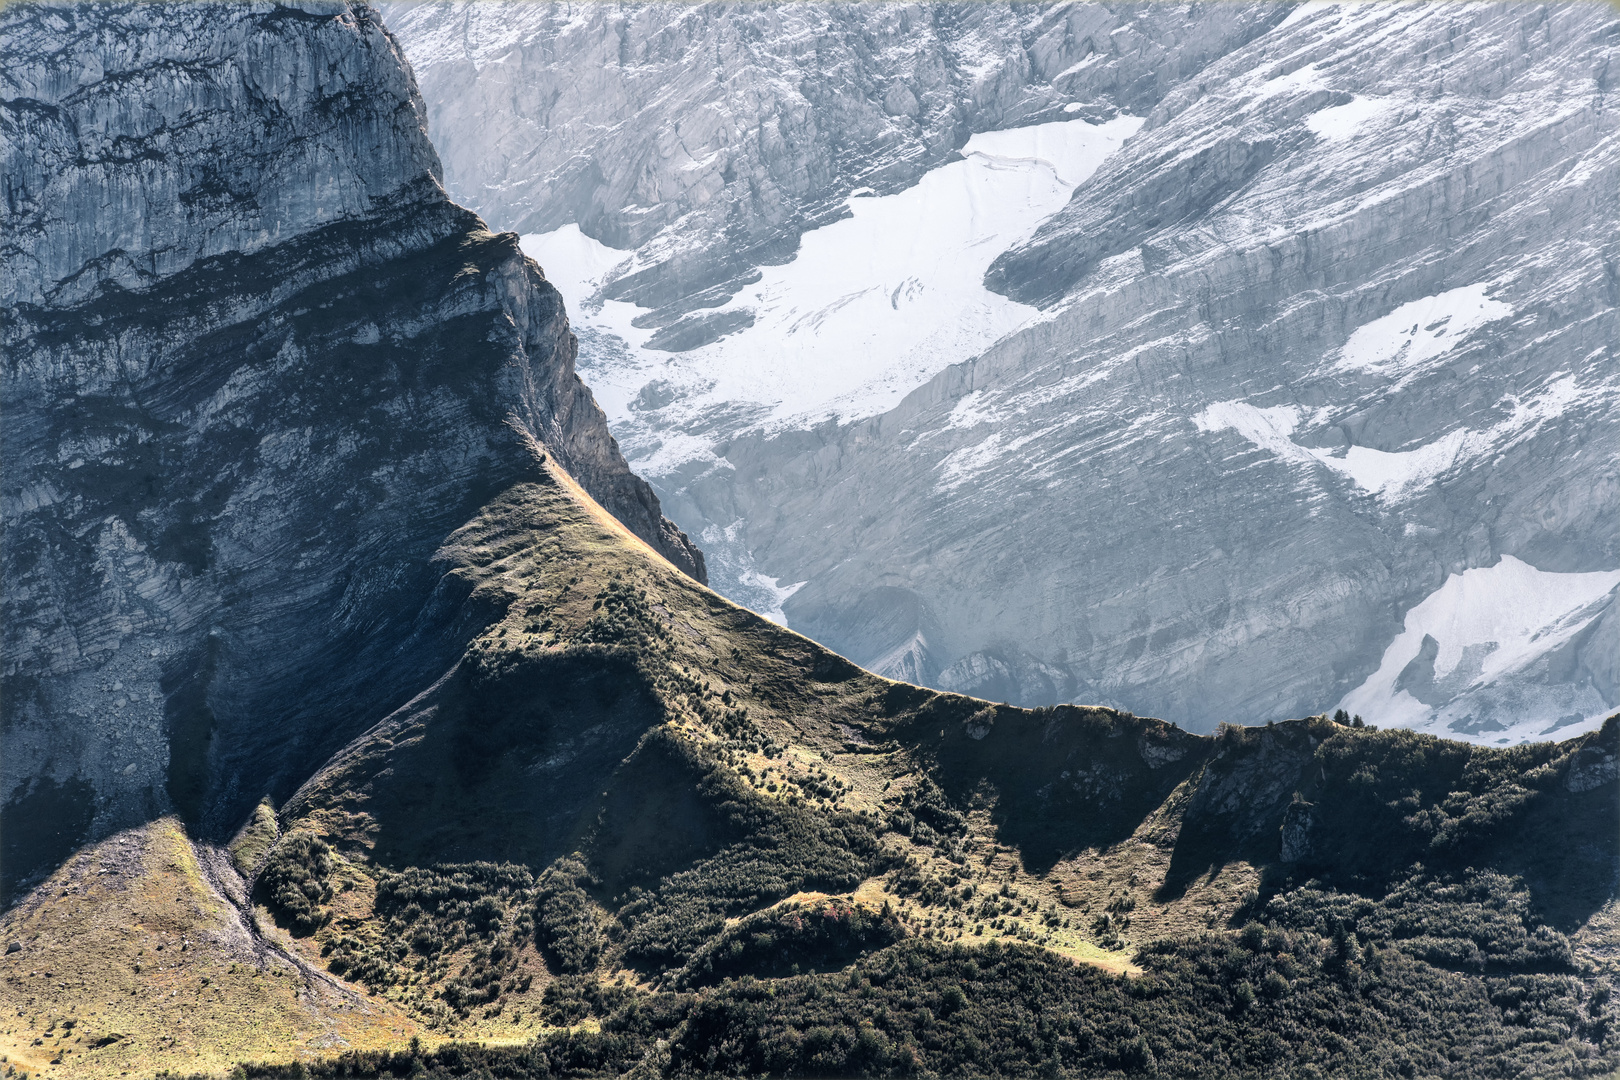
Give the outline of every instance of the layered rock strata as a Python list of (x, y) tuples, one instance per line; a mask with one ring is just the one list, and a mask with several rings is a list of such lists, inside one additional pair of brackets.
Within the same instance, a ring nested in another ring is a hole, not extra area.
[[(1603, 5), (1234, 8), (978, 7), (972, 19), (1010, 75), (958, 100), (959, 131), (1132, 110), (1146, 120), (1046, 224), (994, 260), (985, 284), (1026, 309), (1028, 323), (875, 414), (783, 421), (768, 394), (719, 402), (703, 395), (700, 349), (636, 367), (604, 344), (597, 364), (644, 373), (611, 419), (678, 519), (723, 555), (729, 588), (878, 671), (1002, 700), (1108, 702), (1195, 726), (1270, 720), (1341, 705), (1373, 718), (1496, 743), (1584, 731), (1620, 702), (1616, 442), (1620, 174), (1612, 90), (1620, 30)], [(557, 146), (598, 171), (609, 202), (666, 166), (651, 147), (669, 119), (612, 93), (587, 108), (559, 95), (542, 131), (508, 105), (587, 56), (617, 84), (672, 71), (631, 19), (567, 22), (557, 7), (554, 37), (495, 36), (459, 9), (425, 8), (404, 38), (427, 72), (434, 119), (446, 127), (476, 100), (507, 116), (506, 171), (448, 141), (452, 168), (477, 177), (468, 198), (508, 207), (551, 186)], [(603, 228), (595, 235), (639, 248), (601, 287), (659, 318), (668, 298), (628, 287), (707, 213), (648, 178), (636, 220), (669, 221), (653, 239)], [(884, 161), (852, 115), (815, 103), (805, 116), (851, 130), (865, 162)], [(876, 101), (859, 62), (825, 69), (850, 102)], [(719, 50), (713, 100), (756, 69)], [(613, 215), (570, 205), (524, 228), (609, 221)], [(723, 39), (698, 13), (673, 22), (691, 42)], [(850, 266), (851, 290), (871, 284), (898, 302), (914, 279), (869, 283)], [(727, 9), (731, 35), (742, 40), (763, 16)], [(772, 127), (802, 111), (763, 97)], [(799, 315), (807, 328), (831, 317), (842, 298)], [(720, 145), (668, 162), (701, 171)], [(871, 31), (895, 49), (928, 35)], [(727, 327), (734, 353), (761, 331)], [(631, 43), (622, 60), (600, 49), (606, 40)]]
[(1065, 105), (1087, 100), (1091, 117), (1143, 113), (1182, 79), (1286, 16), (1282, 7), (1213, 5), (1191, 9), (1144, 6), (989, 3), (842, 4), (482, 3), (382, 4), (422, 83), (432, 132), (444, 160), (449, 192), (500, 227), (531, 234), (576, 222), (587, 236), (637, 256), (601, 293), (648, 308), (644, 325), (667, 331), (655, 344), (679, 353), (737, 329), (736, 321), (707, 315), (758, 276), (757, 268), (790, 260), (804, 232), (848, 214), (844, 200), (859, 188), (882, 194), (910, 187), (929, 169), (951, 159), (973, 132), (1072, 117)]
[(0, 17), (6, 195), (3, 249), (4, 325), (4, 757), (0, 769), (8, 891), (85, 839), (176, 809), (202, 831), (234, 823), (261, 794), (284, 798), (315, 763), (440, 675), (495, 612), (435, 556), (440, 544), (492, 494), (535, 472), (548, 453), (649, 544), (701, 581), (703, 556), (660, 514), (656, 497), (628, 468), (574, 367), (575, 345), (560, 298), (509, 234), (496, 234), (445, 196), (416, 88), (392, 38), (364, 4), (11, 5)]

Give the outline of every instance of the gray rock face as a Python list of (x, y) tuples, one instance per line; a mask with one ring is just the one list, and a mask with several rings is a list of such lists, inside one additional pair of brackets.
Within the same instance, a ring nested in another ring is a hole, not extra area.
[[(1051, 308), (1049, 319), (926, 385), (890, 415), (825, 435), (812, 450), (783, 438), (741, 440), (726, 451), (737, 470), (716, 519), (836, 520), (839, 507), (863, 507), (846, 544), (814, 552), (789, 530), (748, 534), (765, 568), (808, 583), (785, 607), (795, 625), (832, 642), (874, 586), (911, 588), (945, 634), (928, 642), (943, 686), (1006, 692), (1006, 671), (1036, 662), (1071, 672), (1076, 696), (1117, 701), (1188, 724), (1264, 720), (1347, 702), (1373, 702), (1379, 722), (1440, 722), (1447, 732), (1504, 740), (1599, 717), (1619, 703), (1613, 682), (1617, 424), (1617, 131), (1605, 84), (1616, 58), (1614, 13), (1603, 8), (1428, 8), (1305, 14), (1240, 50), (1176, 93), (1033, 240), (998, 260), (989, 283)], [(1528, 637), (1462, 586), (1471, 567), (1477, 590), (1518, 608), (1579, 578), (1585, 591), (1538, 624), (1548, 656), (1487, 677), (1486, 667)], [(1453, 655), (1407, 671), (1437, 641), (1414, 622), (1428, 599)], [(1014, 698), (1045, 695), (1045, 672), (1022, 679)], [(1412, 642), (1386, 659), (1404, 621)]]
[[(1223, 720), (1249, 724), (1344, 705), (1375, 723), (1400, 723), (1493, 742), (1574, 733), (1620, 705), (1620, 519), (1620, 412), (1620, 159), (1613, 97), (1620, 28), (1609, 6), (1431, 4), (1414, 7), (974, 7), (977, 29), (1011, 72), (946, 109), (920, 108), (904, 169), (867, 132), (908, 129), (905, 109), (874, 127), (887, 88), (855, 60), (824, 63), (808, 101), (724, 91), (757, 84), (755, 51), (711, 49), (773, 19), (836, 29), (879, 9), (694, 9), (667, 9), (668, 39), (617, 31), (653, 14), (533, 15), (559, 28), (547, 37), (520, 25), (498, 40), (462, 8), (419, 8), (401, 22), (450, 165), (474, 205), (542, 205), (568, 161), (601, 174), (558, 208), (525, 230), (572, 222), (638, 251), (599, 296), (632, 298), (665, 326), (676, 295), (718, 305), (735, 280), (716, 270), (682, 278), (676, 252), (747, 247), (758, 217), (719, 163), (757, 144), (727, 135), (666, 156), (677, 107), (719, 130), (827, 130), (814, 162), (863, 161), (898, 186), (936, 163), (930, 116), (963, 132), (1049, 119), (1062, 99), (1081, 116), (1133, 110), (1146, 121), (1046, 224), (994, 260), (985, 284), (1031, 311), (1024, 328), (919, 386), (897, 407), (855, 422), (771, 425), (751, 402), (679, 412), (683, 352), (611, 418), (679, 521), (719, 545), (731, 595), (780, 608), (793, 625), (883, 673), (1024, 704), (1063, 700), (1117, 704), (1204, 730)], [(668, 114), (630, 93), (542, 94), (581, 66), (614, 84), (665, 86)], [(494, 118), (510, 169), (461, 150), (450, 131), (475, 112)], [(723, 180), (701, 207), (657, 178), (713, 167)], [(953, 55), (950, 33), (892, 30), (900, 55)], [(822, 221), (809, 197), (770, 203), (787, 231)], [(843, 58), (837, 32), (761, 34)], [(850, 164), (803, 171), (836, 192), (868, 175)], [(772, 45), (778, 68), (803, 83), (796, 45)], [(692, 44), (684, 69), (648, 42)], [(607, 227), (620, 206), (657, 230)], [(513, 107), (534, 85), (550, 111)], [(912, 68), (894, 69), (920, 104)], [(750, 579), (803, 586), (751, 591)]]
[(7, 891), (85, 838), (176, 809), (204, 831), (227, 822), (264, 793), (282, 797), (322, 758), (442, 674), (492, 611), (434, 560), (438, 545), (491, 495), (534, 473), (537, 451), (553, 454), (608, 508), (690, 573), (703, 576), (702, 556), (660, 515), (656, 498), (628, 469), (574, 366), (575, 344), (559, 297), (509, 234), (495, 235), (444, 195), (412, 78), (375, 14), (361, 4), (11, 5), (0, 16), (5, 168), (4, 283), (4, 747), (0, 770)]
[(1133, 5), (988, 3), (856, 4), (483, 3), (381, 4), (420, 81), (450, 193), (500, 228), (539, 233), (570, 223), (613, 248), (638, 249), (635, 263), (605, 287), (602, 295), (648, 307), (644, 325), (672, 330), (649, 347), (685, 352), (737, 328), (702, 316), (757, 277), (757, 267), (791, 260), (804, 231), (846, 215), (845, 198), (858, 188), (897, 192), (954, 155), (973, 132), (1063, 118), (1065, 102), (1088, 100), (1095, 116), (1144, 112), (1180, 80), (1287, 15), (1281, 7), (1209, 5), (1190, 11)]

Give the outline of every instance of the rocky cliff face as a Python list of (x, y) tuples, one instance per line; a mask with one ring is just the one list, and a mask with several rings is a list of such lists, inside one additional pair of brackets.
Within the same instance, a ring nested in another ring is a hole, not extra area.
[[(1003, 700), (1113, 702), (1202, 729), (1219, 720), (1257, 722), (1341, 705), (1374, 719), (1497, 742), (1587, 730), (1620, 701), (1616, 441), (1620, 173), (1612, 99), (1619, 30), (1611, 9), (1593, 6), (1124, 9), (976, 7), (977, 41), (1011, 73), (957, 99), (957, 134), (982, 133), (904, 194), (847, 201), (855, 220), (807, 231), (798, 259), (716, 308), (728, 338), (666, 356), (650, 331), (668, 299), (631, 289), (687, 228), (717, 228), (656, 184), (641, 197), (660, 233), (592, 232), (635, 253), (552, 245), (548, 265), (578, 260), (580, 289), (602, 302), (591, 363), (619, 434), (679, 518), (717, 553), (722, 587), (884, 673)], [(456, 109), (502, 111), (520, 85), (556, 80), (576, 55), (597, 57), (615, 79), (674, 78), (648, 45), (606, 58), (585, 24), (549, 38), (485, 37), (461, 9), (423, 8), (403, 37), (429, 87), (432, 122), (449, 128)], [(861, 248), (848, 234), (911, 212), (889, 247), (916, 245), (1006, 201), (941, 198), (929, 185), (955, 168), (1004, 173), (1042, 159), (1073, 194), (1037, 226), (968, 230), (947, 261), (984, 257), (984, 285)], [(603, 175), (598, 192), (687, 162), (648, 150), (670, 125), (609, 95), (596, 113), (558, 103), (531, 136), (513, 126), (503, 152), (566, 154)], [(1060, 118), (1115, 122), (1135, 113), (1141, 125), (1071, 166), (1049, 150), (1079, 143)], [(516, 165), (467, 197), (511, 205), (552, 169)], [(972, 321), (984, 324), (953, 337), (874, 338), (862, 326)], [(821, 68), (850, 100), (878, 108), (871, 81), (854, 62)], [(822, 97), (805, 114), (828, 127), (855, 123)], [(724, 54), (701, 52), (703, 68), (749, 77)], [(445, 27), (493, 42), (481, 63)], [(934, 40), (873, 22), (874, 41)], [(572, 209), (526, 227), (603, 221)], [(942, 159), (917, 152), (895, 187)], [(927, 356), (885, 369), (897, 347)], [(735, 37), (756, 17), (725, 12)], [(858, 138), (860, 161), (886, 160)], [(906, 305), (932, 288), (936, 306)]]
[(863, 6), (795, 3), (744, 7), (723, 3), (492, 4), (457, 2), (380, 6), (424, 85), (431, 131), (446, 165), (446, 188), (499, 227), (537, 234), (570, 224), (613, 249), (636, 249), (636, 259), (602, 289), (602, 296), (654, 309), (640, 317), (644, 327), (667, 330), (658, 343), (679, 352), (717, 339), (737, 324), (708, 314), (758, 277), (758, 267), (790, 261), (804, 232), (848, 215), (846, 198), (859, 188), (882, 195), (910, 187), (929, 169), (951, 159), (973, 132), (1065, 118), (1064, 105), (1081, 98), (1095, 115), (1144, 112), (1180, 79), (1284, 17), (1281, 10), (1227, 6), (1173, 13), (1124, 6), (924, 3)]
[(1610, 658), (1617, 654), (1617, 404), (1617, 127), (1607, 103), (1618, 27), (1607, 8), (1306, 10), (1179, 89), (1034, 238), (998, 259), (986, 283), (1047, 310), (1046, 319), (929, 383), (892, 414), (803, 443), (751, 439), (730, 449), (745, 503), (718, 516), (835, 520), (839, 507), (862, 506), (845, 546), (815, 550), (785, 529), (750, 534), (768, 570), (811, 581), (786, 606), (796, 625), (840, 643), (882, 585), (914, 591), (941, 630), (904, 655), (917, 674), (972, 693), (1117, 700), (1186, 723), (1269, 719), (1342, 703), (1371, 717), (1493, 740), (1532, 737), (1598, 720), (1619, 701)]
[(232, 823), (262, 794), (285, 796), (323, 756), (434, 680), (496, 611), (447, 570), (434, 552), (485, 500), (555, 457), (646, 541), (699, 578), (703, 559), (663, 517), (648, 487), (628, 471), (594, 401), (573, 372), (575, 346), (560, 299), (510, 235), (495, 235), (444, 195), (414, 84), (393, 40), (363, 4), (10, 6), (2, 17), (5, 140), (4, 321), (4, 759), (0, 779), (8, 889), (89, 836), (176, 809), (204, 830)]
[[(7, 8), (7, 338), (4, 865), (9, 889), (51, 873), (0, 913), (0, 1052), (10, 1071), (91, 1075), (467, 1073), (602, 1076), (1108, 1073), (1149, 1068), (1166, 1077), (1438, 1073), (1541, 1076), (1620, 1063), (1613, 995), (1619, 721), (1563, 742), (1499, 749), (1313, 718), (1207, 737), (1104, 708), (1019, 708), (887, 681), (713, 593), (622, 462), (578, 379), (558, 297), (516, 245), (443, 199), (399, 56), (365, 7), (339, 5)], [(123, 245), (62, 276), (50, 236), (107, 207), (121, 216), (83, 234)], [(889, 624), (928, 612), (893, 589)]]

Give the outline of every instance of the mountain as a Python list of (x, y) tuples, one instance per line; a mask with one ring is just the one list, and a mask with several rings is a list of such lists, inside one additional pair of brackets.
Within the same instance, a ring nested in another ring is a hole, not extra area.
[[(432, 4), (394, 9), (455, 193), (518, 230), (574, 308), (585, 368), (635, 466), (708, 551), (720, 590), (891, 676), (1016, 703), (1109, 703), (1209, 731), (1216, 722), (1258, 723), (1340, 706), (1375, 721), (1499, 744), (1592, 730), (1620, 703), (1615, 482), (1617, 181), (1611, 88), (1620, 24), (1598, 5), (1242, 6), (988, 5), (693, 7)], [(798, 177), (790, 198), (764, 178)]]
[(888, 680), (704, 587), (701, 560), (627, 468), (571, 365), (575, 345), (562, 302), (512, 233), (492, 233), (440, 189), (408, 67), (374, 11), (360, 4), (12, 5), (1, 12), (7, 138), (5, 663), (7, 796), (0, 818), (8, 894), (0, 920), (0, 1057), (22, 1076), (227, 1075), (247, 1076), (1154, 1075), (1604, 1076), (1620, 1067), (1620, 1013), (1610, 988), (1620, 950), (1620, 716), (1576, 738), (1496, 749), (1319, 715), (1205, 735), (1104, 707), (1021, 708)]
[(267, 792), (285, 798), (315, 764), (439, 677), (493, 612), (436, 558), (445, 537), (495, 494), (537, 471), (536, 454), (554, 457), (643, 538), (700, 579), (703, 557), (660, 515), (655, 495), (627, 469), (598, 408), (573, 371), (574, 345), (560, 299), (516, 245), (446, 199), (411, 77), (387, 33), (366, 7), (250, 5), (227, 17), (220, 6), (14, 6), (5, 13), (6, 176), (4, 379), (4, 760), (0, 767), (6, 894), (84, 842), (170, 811), (225, 829)]
[(792, 260), (803, 233), (848, 216), (847, 198), (859, 189), (879, 195), (901, 192), (953, 157), (970, 133), (1073, 117), (1065, 108), (1077, 92), (1099, 99), (1086, 116), (1144, 112), (1169, 86), (1283, 17), (1257, 7), (1221, 6), (1186, 12), (1012, 4), (852, 6), (796, 3), (741, 8), (725, 4), (406, 3), (381, 6), (421, 80), (449, 191), (502, 229), (541, 234), (572, 224), (607, 247), (636, 250), (635, 264), (603, 289), (602, 297), (652, 309), (638, 321), (678, 352), (717, 339), (735, 319), (711, 315), (768, 267)]

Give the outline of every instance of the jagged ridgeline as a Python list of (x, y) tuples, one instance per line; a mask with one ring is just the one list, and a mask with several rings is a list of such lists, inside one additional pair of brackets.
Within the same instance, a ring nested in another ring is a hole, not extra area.
[(700, 561), (625, 467), (573, 368), (565, 314), (538, 267), (442, 197), (407, 69), (370, 11), (341, 5), (10, 7), (3, 11), (8, 210), (5, 862), (14, 892), (0, 921), (0, 1052), (14, 1072), (93, 1076), (180, 1074), (551, 1077), (733, 1075), (1606, 1076), (1620, 1066), (1617, 1006), (1620, 719), (1580, 739), (1494, 750), (1314, 718), (1205, 736), (1103, 708), (1025, 710), (887, 681), (705, 589)]

